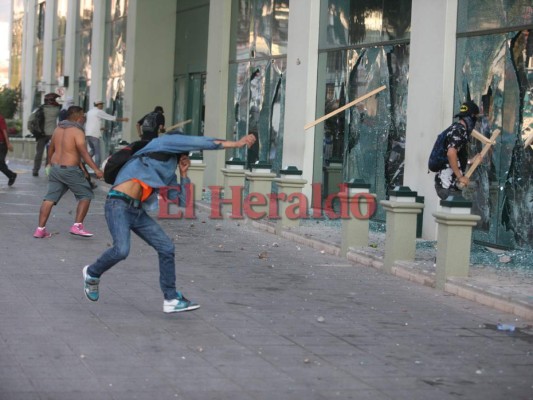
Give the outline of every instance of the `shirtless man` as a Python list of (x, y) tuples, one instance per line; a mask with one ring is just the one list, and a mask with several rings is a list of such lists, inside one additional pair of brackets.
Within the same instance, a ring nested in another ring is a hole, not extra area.
[(45, 226), (53, 207), (70, 188), (78, 201), (78, 203), (74, 225), (70, 229), (70, 234), (86, 237), (94, 236), (83, 228), (83, 222), (89, 208), (91, 200), (94, 196), (91, 187), (80, 166), (82, 160), (92, 168), (98, 178), (103, 178), (103, 172), (96, 166), (88, 152), (84, 132), (82, 126), (84, 118), (83, 108), (76, 106), (71, 106), (67, 113), (67, 119), (60, 122), (54, 132), (49, 146), (47, 164), (50, 168), (48, 190), (40, 209), (39, 224), (33, 235), (36, 238), (48, 238), (52, 235), (46, 230)]

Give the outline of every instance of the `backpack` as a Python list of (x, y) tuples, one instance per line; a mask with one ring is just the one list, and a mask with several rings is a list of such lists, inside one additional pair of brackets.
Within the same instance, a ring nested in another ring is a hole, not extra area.
[(145, 156), (161, 161), (168, 161), (171, 157), (175, 156), (174, 154), (158, 152), (146, 153), (139, 156), (135, 154), (149, 143), (149, 141), (136, 141), (109, 156), (104, 165), (104, 181), (109, 184), (114, 184), (115, 181), (121, 169), (130, 159)]
[(448, 162), (446, 140), (449, 129), (446, 129), (438, 135), (431, 152), (428, 161), (428, 167), (429, 171), (434, 172), (438, 172), (446, 167)]
[(45, 135), (44, 128), (44, 121), (45, 117), (44, 114), (44, 110), (42, 106), (39, 106), (35, 111), (30, 114), (27, 124), (27, 128), (33, 136), (37, 139)]
[(152, 133), (157, 132), (158, 126), (157, 122), (158, 112), (151, 112), (145, 116), (141, 127), (143, 133)]

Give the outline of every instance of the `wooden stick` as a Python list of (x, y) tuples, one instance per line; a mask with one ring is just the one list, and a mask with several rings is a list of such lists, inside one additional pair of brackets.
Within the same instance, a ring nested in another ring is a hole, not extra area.
[[(500, 133), (500, 129), (496, 129), (493, 133), (490, 138), (490, 143), (485, 144), (483, 148), (479, 154), (476, 158), (474, 162), (464, 176), (468, 178), (470, 178), (474, 172), (480, 164), (485, 156), (492, 146), (492, 143), (495, 143), (496, 138), (498, 137)], [(460, 183), (458, 183), (458, 187), (463, 190), (464, 186)]]
[(383, 86), (373, 90), (370, 92), (360, 97), (324, 116), (319, 118), (313, 122), (309, 123), (304, 126), (304, 130), (306, 130), (331, 117), (362, 101), (363, 101), (387, 88), (384, 84)]
[(166, 127), (166, 131), (171, 131), (171, 130), (185, 125), (192, 122), (192, 119), (189, 119), (184, 121), (178, 122), (178, 123), (167, 128)]
[(533, 133), (532, 131), (526, 139), (524, 143), (524, 148), (525, 150), (528, 146), (533, 145)]
[(476, 130), (474, 130), (476, 129), (472, 130), (471, 136), (485, 144), (494, 144), (496, 143), (492, 143), (489, 138), (486, 137), (482, 134)]

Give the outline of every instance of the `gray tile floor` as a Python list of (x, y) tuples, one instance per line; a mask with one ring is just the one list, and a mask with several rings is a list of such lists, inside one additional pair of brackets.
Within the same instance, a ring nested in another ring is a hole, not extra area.
[[(517, 321), (515, 317), (366, 267), (362, 267), (254, 229), (239, 221), (212, 221), (199, 209), (197, 221), (165, 220), (160, 222), (175, 241), (179, 289), (203, 306), (197, 311), (172, 315), (163, 314), (156, 253), (135, 236), (130, 257), (102, 277), (100, 302), (91, 303), (83, 297), (81, 270), (111, 244), (103, 215), (104, 190), (100, 187), (85, 224), (96, 236), (87, 240), (67, 234), (75, 212), (75, 201), (69, 192), (54, 209), (47, 228), (56, 234), (50, 239), (33, 239), (41, 199), (46, 190), (46, 177), (33, 178), (27, 165), (14, 165), (21, 174), (11, 189), (0, 179), (0, 273), (0, 400), (56, 399), (190, 399), (411, 399), (533, 399), (533, 337), (526, 321)], [(520, 329), (512, 334), (495, 330), (498, 321), (515, 323)], [(266, 250), (267, 258), (257, 256)]]

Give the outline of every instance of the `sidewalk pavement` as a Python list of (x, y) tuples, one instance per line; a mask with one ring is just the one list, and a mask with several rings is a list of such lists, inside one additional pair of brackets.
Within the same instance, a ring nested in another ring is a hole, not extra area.
[[(533, 399), (533, 336), (532, 321), (368, 267), (327, 253), (326, 248), (313, 248), (319, 241), (294, 231), (291, 240), (268, 233), (266, 224), (261, 227), (241, 221), (213, 220), (198, 206), (196, 220), (160, 220), (162, 226), (176, 243), (178, 288), (203, 307), (195, 311), (176, 314), (163, 314), (156, 253), (134, 235), (130, 256), (102, 277), (99, 302), (91, 303), (84, 298), (81, 269), (112, 243), (102, 214), (106, 190), (100, 183), (84, 225), (96, 236), (84, 239), (68, 234), (77, 205), (69, 192), (53, 210), (47, 228), (55, 234), (49, 239), (32, 238), (47, 181), (45, 177), (32, 178), (30, 166), (16, 161), (10, 167), (20, 173), (14, 186), (8, 189), (6, 180), (0, 179), (0, 244), (2, 248), (0, 291), (0, 400), (65, 399), (342, 399)], [(495, 326), (500, 322), (515, 325), (515, 332), (499, 331)]]

